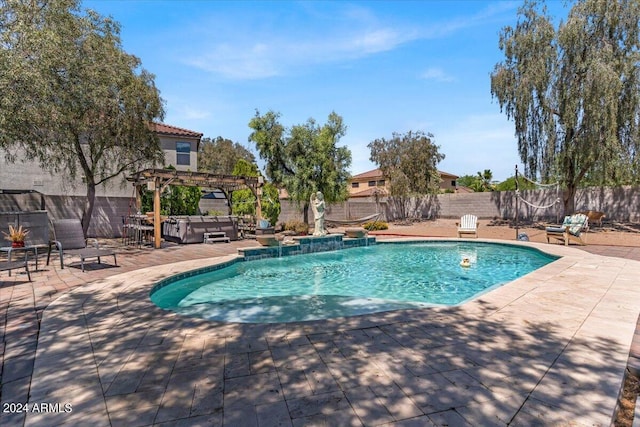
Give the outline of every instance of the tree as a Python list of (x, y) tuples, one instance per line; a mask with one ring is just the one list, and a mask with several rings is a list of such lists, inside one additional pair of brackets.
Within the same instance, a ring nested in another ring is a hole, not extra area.
[(433, 135), (420, 131), (414, 132), (410, 131), (404, 134), (393, 133), (392, 138), (388, 140), (384, 138), (377, 139), (368, 144), (370, 151), (370, 160), (378, 165), (389, 184), (390, 195), (399, 199), (400, 213), (403, 219), (407, 217), (406, 203), (411, 196), (437, 193), (439, 190), (440, 176), (436, 165), (446, 157), (438, 151), (439, 147), (432, 142)]
[(471, 187), (474, 191), (479, 192), (494, 191), (494, 185), (492, 184), (493, 174), (489, 169), (485, 169), (484, 172), (477, 172), (474, 182)]
[(329, 116), (326, 124), (319, 126), (312, 117), (303, 124), (293, 126), (289, 131), (279, 123), (280, 114), (270, 111), (261, 116), (258, 110), (248, 126), (253, 130), (248, 140), (255, 143), (261, 158), (266, 160), (266, 175), (276, 186), (285, 188), (292, 200), (303, 207), (303, 218), (307, 224), (310, 195), (318, 191), (323, 193), (326, 203), (342, 201), (348, 197), (347, 183), (350, 176), (347, 170), (351, 163), (351, 151), (346, 147), (338, 147), (337, 144), (346, 131), (342, 118), (333, 111)]
[(122, 51), (119, 24), (90, 11), (81, 12), (78, 0), (5, 0), (0, 3), (0, 148), (6, 150), (8, 161), (16, 161), (19, 150), (30, 160), (37, 160), (43, 169), (65, 176), (72, 183), (81, 176), (86, 188), (86, 199), (82, 217), (83, 230), (86, 235), (94, 208), (96, 188), (124, 172), (137, 170), (143, 161), (151, 166), (163, 158), (163, 151), (149, 124), (164, 117), (162, 101), (154, 82), (154, 76), (141, 68), (141, 60)]
[(456, 183), (459, 186), (471, 188), (474, 183), (476, 180), (476, 175), (470, 175), (466, 174), (468, 175), (464, 175), (457, 178)]
[[(277, 187), (270, 183), (266, 183), (262, 188), (261, 204), (263, 216), (267, 218), (272, 225), (276, 224), (281, 211), (281, 205), (279, 200)], [(250, 189), (235, 190), (232, 195), (232, 212), (236, 215), (255, 215), (256, 202), (255, 197)], [(236, 176), (261, 176), (258, 167), (254, 163), (250, 163), (243, 159), (239, 159), (234, 168), (232, 174)]]
[(507, 58), (496, 65), (491, 77), (491, 92), (509, 118), (514, 120), (519, 153), (525, 165), (525, 174), (532, 179), (546, 181), (559, 180), (565, 189), (563, 196), (565, 214), (574, 212), (576, 190), (582, 181), (609, 183), (637, 182), (640, 175), (640, 37), (640, 3), (636, 0), (578, 0), (571, 9), (567, 21), (555, 29), (544, 7), (540, 8), (536, 1), (526, 1), (519, 10), (516, 28), (506, 27), (501, 31), (499, 46)]
[[(498, 191), (516, 191), (516, 180), (515, 176), (511, 176), (501, 183), (497, 184), (495, 189)], [(534, 190), (537, 188), (535, 184), (530, 181), (519, 175), (518, 174), (517, 189), (522, 190)]]
[(202, 172), (231, 175), (238, 161), (242, 159), (251, 164), (255, 163), (255, 156), (247, 149), (238, 143), (219, 136), (214, 140), (205, 137), (201, 142), (198, 155), (198, 170)]

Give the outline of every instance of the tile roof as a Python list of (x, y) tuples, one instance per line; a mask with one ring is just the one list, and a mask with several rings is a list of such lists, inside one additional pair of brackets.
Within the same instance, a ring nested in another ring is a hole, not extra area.
[(153, 130), (160, 135), (177, 136), (195, 138), (202, 138), (203, 134), (193, 131), (169, 125), (162, 123), (157, 123), (153, 122), (152, 125)]
[[(368, 171), (352, 176), (352, 180), (353, 179), (378, 178), (383, 176), (382, 171), (378, 168), (376, 168), (376, 169)], [(439, 170), (440, 171), (438, 171), (441, 176), (444, 175), (449, 177), (453, 177), (458, 178), (458, 176), (450, 173)]]
[(381, 187), (372, 187), (356, 193), (353, 193), (349, 194), (349, 198), (369, 197), (373, 196), (377, 193), (382, 197), (387, 196), (388, 192), (385, 188)]
[(375, 169), (370, 171), (369, 171), (361, 173), (357, 175), (352, 176), (352, 180), (353, 179), (376, 178), (381, 177), (383, 176), (382, 171), (378, 168)]

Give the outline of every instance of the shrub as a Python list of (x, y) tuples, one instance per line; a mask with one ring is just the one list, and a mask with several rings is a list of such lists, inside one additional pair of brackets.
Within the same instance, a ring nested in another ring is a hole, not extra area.
[(285, 231), (293, 231), (297, 234), (300, 235), (304, 235), (308, 234), (309, 229), (309, 225), (302, 221), (291, 220), (293, 221), (288, 221), (284, 223), (284, 227), (283, 227)]
[(385, 230), (389, 228), (387, 223), (383, 221), (371, 221), (373, 222), (368, 222), (362, 225), (364, 226), (362, 227), (370, 231)]

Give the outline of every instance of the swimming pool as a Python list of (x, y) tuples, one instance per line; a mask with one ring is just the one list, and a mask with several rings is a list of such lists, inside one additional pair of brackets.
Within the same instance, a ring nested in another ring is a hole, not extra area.
[[(155, 286), (151, 293), (151, 300), (158, 306), (181, 314), (219, 321), (261, 323), (306, 321), (436, 305), (458, 305), (494, 288), (516, 279), (557, 259), (536, 249), (506, 244), (474, 242), (412, 242), (408, 243), (382, 243), (372, 246), (336, 251), (244, 262), (235, 262), (212, 271), (200, 271), (164, 280)], [(462, 267), (460, 261), (469, 258), (470, 267)]]

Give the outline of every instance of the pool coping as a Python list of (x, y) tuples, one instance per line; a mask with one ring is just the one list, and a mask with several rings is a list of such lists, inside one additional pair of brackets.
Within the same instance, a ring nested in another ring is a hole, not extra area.
[[(99, 280), (68, 292), (49, 305), (43, 316), (32, 381), (30, 402), (53, 401), (65, 402), (76, 395), (73, 413), (59, 414), (27, 413), (27, 425), (51, 424), (57, 416), (61, 422), (73, 423), (77, 418), (100, 425), (115, 425), (114, 420), (124, 420), (131, 425), (149, 425), (163, 421), (194, 419), (193, 406), (187, 411), (163, 411), (172, 397), (169, 384), (152, 389), (160, 395), (144, 403), (149, 407), (128, 410), (125, 402), (140, 393), (136, 385), (127, 385), (123, 372), (144, 370), (145, 364), (162, 354), (179, 359), (189, 338), (203, 336), (213, 339), (255, 340), (273, 355), (282, 349), (270, 342), (299, 340), (307, 342), (318, 336), (419, 325), (420, 329), (458, 330), (446, 322), (452, 319), (477, 324), (476, 330), (482, 330), (481, 320), (490, 320), (497, 335), (504, 326), (529, 352), (534, 352), (536, 343), (528, 342), (538, 334), (549, 348), (529, 359), (526, 353), (513, 355), (518, 361), (517, 373), (530, 373), (530, 391), (500, 389), (502, 394), (512, 392), (518, 396), (510, 407), (500, 409), (500, 399), (492, 399), (500, 421), (524, 424), (532, 420), (555, 423), (574, 421), (599, 425), (609, 424), (614, 411), (640, 307), (639, 291), (632, 286), (640, 271), (640, 262), (589, 254), (571, 247), (535, 243), (473, 239), (480, 242), (496, 242), (537, 248), (543, 252), (562, 257), (544, 267), (462, 305), (451, 308), (412, 309), (358, 316), (352, 318), (282, 324), (227, 324), (183, 317), (157, 308), (147, 298), (153, 283), (174, 274), (234, 259), (237, 255), (183, 262), (147, 268)], [(482, 421), (487, 414), (486, 405), (453, 405), (453, 409), (431, 413), (412, 396), (401, 387), (406, 397), (423, 411), (408, 419), (438, 419), (436, 414), (450, 411), (470, 422)], [(365, 419), (347, 389), (342, 390), (350, 404), (342, 413)], [(222, 409), (205, 415), (225, 417), (235, 413), (235, 406), (226, 406), (226, 396)], [(461, 241), (461, 239), (399, 238), (392, 241)], [(557, 313), (547, 305), (560, 304), (571, 311)], [(303, 418), (289, 411), (290, 421), (295, 422)], [(411, 347), (399, 345), (397, 351), (410, 351)], [(386, 367), (385, 376), (392, 376), (393, 367)], [(500, 356), (515, 350), (500, 348)], [(131, 358), (141, 353), (145, 360), (137, 361)], [(462, 389), (456, 387), (453, 397), (459, 396)], [(169, 339), (169, 331), (182, 339)], [(497, 388), (490, 394), (495, 398), (499, 393)], [(597, 383), (590, 377), (598, 373)], [(510, 367), (510, 360), (504, 360), (504, 365)], [(451, 370), (436, 373), (445, 376)], [(368, 390), (375, 390), (374, 380)], [(396, 385), (404, 379), (395, 378)], [(468, 402), (478, 403), (469, 396)], [(383, 362), (377, 361), (378, 370)]]

